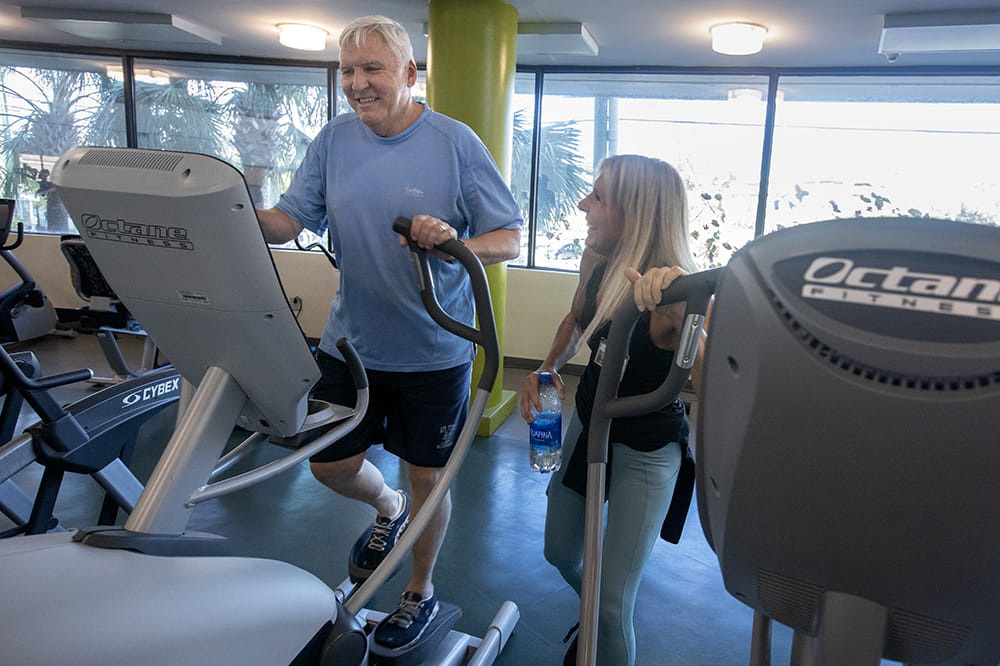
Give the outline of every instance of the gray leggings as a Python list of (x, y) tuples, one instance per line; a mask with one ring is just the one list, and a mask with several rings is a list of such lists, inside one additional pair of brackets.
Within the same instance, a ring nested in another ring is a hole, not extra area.
[[(612, 443), (614, 460), (610, 480), (601, 579), (597, 663), (608, 666), (631, 666), (635, 661), (635, 641), (633, 615), (637, 592), (643, 570), (657, 537), (672, 496), (682, 457), (681, 448), (677, 442), (672, 442), (662, 448), (651, 452), (636, 451), (620, 443)], [(585, 508), (585, 498), (562, 485), (565, 467), (552, 475), (547, 489), (548, 503), (545, 527), (545, 558), (557, 568), (564, 579), (577, 593), (581, 593)], [(565, 438), (563, 461), (568, 461), (582, 428), (578, 415), (574, 411)]]

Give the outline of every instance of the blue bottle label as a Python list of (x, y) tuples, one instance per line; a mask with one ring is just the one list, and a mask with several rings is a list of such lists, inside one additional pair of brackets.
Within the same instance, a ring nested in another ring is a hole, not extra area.
[(549, 419), (543, 419), (539, 414), (529, 426), (529, 440), (532, 447), (551, 449), (559, 448), (561, 444), (561, 418)]

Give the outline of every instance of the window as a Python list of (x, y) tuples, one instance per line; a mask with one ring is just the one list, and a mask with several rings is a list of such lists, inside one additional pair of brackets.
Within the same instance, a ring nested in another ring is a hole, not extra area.
[(517, 73), (515, 77), (515, 88), (512, 102), (513, 114), (513, 124), (510, 178), (510, 187), (524, 219), (521, 236), (521, 248), (519, 256), (509, 264), (523, 266), (528, 265), (531, 249), (528, 223), (531, 213), (531, 191), (533, 136), (535, 117), (535, 89), (536, 75), (532, 73)]
[(0, 50), (0, 180), (3, 197), (17, 199), (14, 223), (22, 223), (26, 232), (62, 234), (77, 232), (49, 179), (49, 174), (58, 157), (71, 148), (81, 145), (122, 146), (126, 144), (120, 59)]
[[(272, 206), (287, 186), (306, 149), (328, 118), (327, 103), (326, 68), (314, 68), (198, 63), (136, 59), (135, 64), (138, 147), (198, 152), (213, 155), (233, 164), (243, 172), (255, 205)], [(142, 79), (146, 72), (153, 74), (147, 79)]]
[[(687, 184), (692, 246), (702, 268), (722, 265), (756, 233), (818, 220), (860, 216), (933, 217), (995, 225), (1000, 221), (1000, 185), (993, 176), (989, 157), (1000, 151), (1000, 76), (973, 72), (854, 72), (734, 73), (721, 70), (596, 71), (531, 67), (515, 74), (511, 189), (525, 216), (521, 256), (512, 263), (530, 268), (576, 271), (586, 235), (585, 216), (576, 206), (592, 187), (596, 167), (606, 155), (634, 153), (660, 158), (675, 166)], [(287, 187), (308, 146), (330, 116), (329, 99), (334, 93), (337, 113), (352, 112), (341, 90), (328, 91), (329, 65), (245, 59), (230, 63), (186, 54), (160, 59), (111, 51), (101, 56), (0, 48), (0, 196), (18, 199), (15, 218), (30, 232), (61, 234), (75, 231), (47, 176), (57, 156), (77, 145), (127, 146), (202, 152), (220, 157), (242, 170), (257, 206), (272, 206)], [(765, 145), (768, 85), (777, 85), (772, 145)], [(122, 64), (131, 64), (135, 109), (126, 108)], [(413, 97), (426, 99), (426, 72), (420, 69)], [(305, 232), (304, 244), (320, 240)], [(763, 158), (769, 166), (761, 182)]]
[(596, 167), (608, 155), (634, 153), (658, 158), (673, 164), (687, 183), (693, 250), (703, 268), (724, 264), (734, 251), (751, 239), (754, 233), (768, 81), (766, 77), (688, 75), (611, 74), (555, 74), (544, 78), (535, 233), (535, 265), (540, 267), (576, 269), (586, 235), (585, 216), (575, 205), (591, 188)]
[[(273, 206), (287, 187), (309, 144), (328, 119), (327, 70), (323, 68), (150, 60), (136, 59), (134, 63), (137, 139), (138, 147), (197, 152), (216, 156), (232, 164), (243, 172), (254, 204), (261, 208)], [(304, 246), (320, 240), (313, 234), (304, 230), (299, 239)]]
[(1000, 181), (996, 180), (993, 156), (1000, 152), (1000, 80), (995, 77), (911, 77), (782, 77), (780, 81), (766, 219), (766, 232), (806, 222), (846, 217), (929, 217), (996, 225), (1000, 220)]

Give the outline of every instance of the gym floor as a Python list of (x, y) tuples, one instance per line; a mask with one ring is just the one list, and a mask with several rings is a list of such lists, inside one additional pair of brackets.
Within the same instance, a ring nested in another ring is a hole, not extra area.
[[(463, 615), (455, 629), (480, 637), (504, 600), (516, 602), (522, 618), (497, 663), (520, 666), (562, 664), (564, 633), (578, 620), (579, 599), (545, 560), (542, 553), (546, 476), (529, 470), (527, 459), (527, 427), (515, 412), (491, 437), (477, 438), (453, 489), (454, 514), (435, 574), (437, 597), (462, 607)], [(637, 665), (691, 666), (748, 663), (752, 612), (725, 592), (717, 562), (703, 535), (694, 502), (680, 545), (657, 541), (640, 589), (636, 611)], [(364, 505), (339, 497), (315, 481), (304, 464), (266, 483), (197, 506), (189, 529), (227, 536), (238, 554), (279, 559), (308, 570), (334, 587), (346, 578), (348, 552), (355, 539), (369, 524), (375, 512)], [(81, 334), (71, 338), (52, 336), (8, 347), (9, 351), (32, 350), (38, 358), (44, 375), (90, 366), (98, 376), (109, 372), (94, 336)], [(90, 478), (73, 477), (66, 482), (56, 511), (65, 525), (89, 525), (96, 517), (100, 494)], [(173, 427), (173, 407), (154, 417), (142, 431), (132, 467), (142, 481), (148, 476)], [(368, 606), (386, 612), (393, 609), (409, 575), (408, 561), (403, 571), (387, 583)], [(391, 485), (406, 488), (405, 474), (396, 458), (378, 448), (370, 454)], [(790, 631), (777, 626), (772, 639), (775, 663), (787, 662), (791, 640)], [(56, 389), (56, 398), (65, 403), (92, 393), (96, 388), (82, 384)], [(124, 357), (138, 364), (142, 343), (132, 336), (121, 336)], [(504, 387), (516, 390), (526, 371), (508, 367), (504, 374)], [(35, 465), (14, 478), (30, 492), (40, 473)], [(272, 446), (253, 454), (248, 462), (257, 465), (280, 455)], [(0, 530), (10, 526), (0, 515)]]

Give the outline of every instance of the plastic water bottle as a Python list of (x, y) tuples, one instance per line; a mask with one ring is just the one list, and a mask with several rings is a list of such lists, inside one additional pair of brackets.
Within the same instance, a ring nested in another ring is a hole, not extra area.
[(558, 470), (561, 465), (561, 402), (556, 388), (552, 381), (552, 375), (547, 372), (539, 373), (538, 382), (539, 395), (542, 407), (542, 411), (531, 410), (534, 418), (529, 425), (529, 462), (531, 470), (545, 473)]

